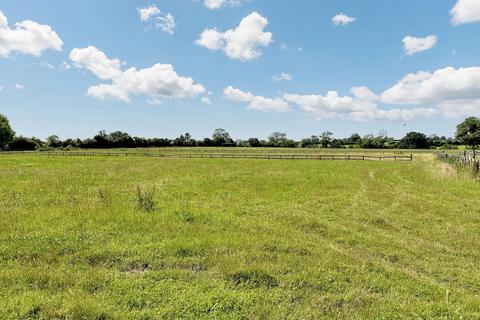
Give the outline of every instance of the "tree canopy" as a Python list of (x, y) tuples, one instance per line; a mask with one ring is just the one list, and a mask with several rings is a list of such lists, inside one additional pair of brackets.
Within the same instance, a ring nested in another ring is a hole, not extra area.
[(480, 119), (473, 117), (469, 117), (457, 126), (457, 129), (455, 137), (460, 144), (470, 145), (474, 150), (480, 143)]
[(0, 149), (4, 149), (6, 145), (13, 141), (14, 137), (15, 137), (15, 133), (10, 126), (8, 119), (3, 115), (0, 114)]
[(423, 149), (428, 147), (429, 143), (427, 138), (425, 134), (417, 132), (409, 132), (404, 138), (400, 140), (398, 147), (404, 149)]

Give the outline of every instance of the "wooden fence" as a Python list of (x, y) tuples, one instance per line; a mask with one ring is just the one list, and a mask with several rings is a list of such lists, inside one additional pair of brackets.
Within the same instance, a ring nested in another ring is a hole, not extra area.
[(475, 157), (473, 153), (474, 152), (469, 152), (465, 151), (461, 153), (455, 153), (451, 154), (444, 152), (440, 153), (439, 156), (440, 159), (445, 161), (452, 162), (459, 162), (462, 164), (467, 165), (471, 165), (478, 160), (478, 153)]
[(395, 161), (413, 161), (413, 155), (404, 156), (398, 155), (381, 155), (377, 156), (369, 155), (331, 155), (309, 154), (269, 154), (261, 153), (257, 154), (245, 153), (202, 153), (180, 154), (147, 153), (135, 152), (104, 152), (60, 151), (37, 152), (0, 152), (0, 156), (8, 154), (19, 155), (25, 154), (53, 156), (92, 157), (110, 156), (123, 157), (149, 157), (153, 158), (198, 159), (253, 159), (276, 160), (323, 160), (362, 161), (368, 160), (371, 161), (380, 161), (384, 160)]

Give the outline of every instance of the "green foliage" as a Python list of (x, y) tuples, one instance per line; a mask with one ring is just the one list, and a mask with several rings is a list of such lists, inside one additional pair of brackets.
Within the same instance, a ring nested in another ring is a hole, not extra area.
[(15, 133), (10, 126), (8, 119), (5, 116), (0, 114), (0, 150), (4, 149), (6, 145), (13, 141), (14, 137), (15, 137)]
[(58, 136), (56, 135), (52, 135), (47, 138), (47, 147), (52, 148), (59, 148), (62, 144), (62, 143)]
[(455, 137), (460, 143), (470, 146), (474, 148), (480, 144), (480, 119), (474, 117), (470, 117), (457, 126), (457, 129)]
[[(59, 149), (68, 150), (77, 148), (92, 149), (147, 148), (186, 147), (240, 147), (263, 148), (267, 147), (282, 148), (323, 148), (336, 149), (351, 148), (374, 149), (393, 149), (398, 147), (406, 149), (433, 148), (453, 149), (458, 147), (459, 142), (452, 138), (440, 137), (433, 135), (427, 137), (420, 133), (410, 133), (399, 142), (382, 130), (377, 136), (371, 134), (361, 137), (356, 133), (347, 138), (335, 139), (332, 132), (325, 132), (318, 136), (313, 136), (296, 141), (288, 138), (285, 133), (275, 132), (270, 135), (267, 141), (256, 138), (251, 138), (247, 140), (238, 139), (234, 142), (228, 132), (223, 129), (216, 129), (213, 134), (212, 139), (195, 140), (188, 132), (174, 139), (164, 138), (152, 138), (132, 137), (127, 133), (119, 131), (107, 133), (103, 130), (93, 137), (82, 140), (70, 138), (62, 141), (55, 135), (50, 136), (45, 143), (35, 138), (30, 139), (37, 143), (37, 150), (48, 150)], [(15, 146), (10, 150), (17, 150)]]
[(401, 139), (398, 145), (398, 148), (405, 149), (424, 149), (428, 148), (428, 141), (426, 135), (422, 133), (414, 132), (410, 132), (402, 139)]
[(11, 151), (33, 151), (37, 149), (41, 146), (41, 142), (37, 139), (33, 138), (29, 138), (21, 136), (17, 137), (15, 137), (6, 147), (5, 149)]
[(220, 129), (215, 129), (213, 134), (212, 135), (212, 141), (213, 145), (218, 146), (220, 146), (228, 144), (232, 144), (233, 142), (229, 134), (226, 130), (219, 128)]

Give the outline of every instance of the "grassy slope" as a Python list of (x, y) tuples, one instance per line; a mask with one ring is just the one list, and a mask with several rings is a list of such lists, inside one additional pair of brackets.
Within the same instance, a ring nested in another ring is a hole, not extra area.
[[(480, 233), (479, 184), (439, 175), (433, 163), (420, 161), (412, 163), (225, 160), (171, 160), (136, 158), (52, 158), (35, 156), (0, 156), (0, 319), (35, 318), (99, 319), (216, 318), (264, 318), (291, 319), (346, 318), (352, 319), (449, 318), (478, 319), (480, 315)], [(157, 211), (151, 213), (135, 211), (135, 186), (156, 186)], [(99, 189), (108, 195), (102, 199)]]

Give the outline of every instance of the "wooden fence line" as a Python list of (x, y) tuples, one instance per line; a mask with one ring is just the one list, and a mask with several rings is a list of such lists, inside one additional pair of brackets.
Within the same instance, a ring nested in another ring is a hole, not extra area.
[(475, 158), (472, 152), (466, 152), (465, 150), (465, 152), (453, 154), (449, 154), (445, 152), (443, 152), (439, 154), (439, 158), (444, 161), (455, 162), (457, 162), (464, 165), (472, 165), (478, 162), (479, 157), (478, 153)]
[(5, 154), (16, 154), (14, 155), (31, 154), (53, 156), (81, 156), (86, 157), (91, 156), (144, 157), (182, 159), (186, 158), (193, 159), (253, 159), (276, 160), (328, 160), (357, 161), (380, 161), (384, 160), (397, 161), (413, 161), (413, 155), (411, 154), (407, 156), (391, 155), (380, 156), (362, 155), (334, 155), (302, 154), (269, 154), (239, 153), (209, 153), (173, 154), (147, 153), (111, 152), (86, 152), (74, 151), (70, 152), (60, 151), (38, 152), (13, 152), (5, 151), (0, 153), (0, 155)]

